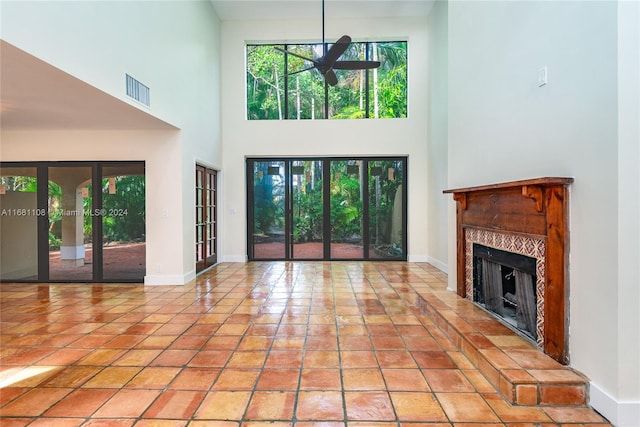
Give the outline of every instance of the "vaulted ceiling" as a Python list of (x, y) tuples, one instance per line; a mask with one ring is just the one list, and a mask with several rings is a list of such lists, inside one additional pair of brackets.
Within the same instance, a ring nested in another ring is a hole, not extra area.
[[(263, 20), (286, 19), (312, 19), (321, 16), (322, 0), (210, 0), (221, 20)], [(327, 18), (378, 18), (427, 16), (435, 0), (325, 0), (325, 13)]]
[[(170, 129), (174, 127), (139, 109), (93, 87), (5, 42), (0, 40), (0, 88), (0, 120), (2, 129)], [(210, 0), (220, 19), (224, 21), (241, 20), (311, 19), (320, 19), (322, 10), (322, 0)], [(325, 17), (330, 18), (368, 18), (418, 16), (427, 16), (435, 0), (325, 0)]]

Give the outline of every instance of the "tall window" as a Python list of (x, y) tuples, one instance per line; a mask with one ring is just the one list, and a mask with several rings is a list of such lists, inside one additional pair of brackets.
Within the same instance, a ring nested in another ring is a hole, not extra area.
[(368, 70), (335, 70), (339, 83), (332, 87), (326, 84), (320, 72), (315, 69), (296, 73), (312, 65), (298, 57), (278, 51), (276, 47), (307, 57), (316, 58), (322, 55), (323, 49), (322, 44), (279, 44), (247, 45), (247, 119), (252, 120), (314, 119), (401, 118), (407, 117), (407, 42), (352, 42), (339, 60), (376, 60), (382, 62), (379, 68)]

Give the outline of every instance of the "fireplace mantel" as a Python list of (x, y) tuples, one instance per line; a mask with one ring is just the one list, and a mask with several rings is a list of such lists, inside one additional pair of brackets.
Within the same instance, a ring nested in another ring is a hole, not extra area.
[(545, 244), (544, 309), (544, 336), (542, 340), (542, 346), (545, 353), (562, 363), (568, 363), (568, 276), (569, 239), (568, 220), (569, 211), (568, 194), (568, 186), (573, 182), (573, 178), (557, 177), (544, 177), (532, 179), (446, 190), (443, 192), (451, 194), (456, 202), (457, 234), (457, 292), (462, 298), (467, 298), (465, 253), (467, 246), (465, 239), (465, 229), (476, 229), (502, 233), (527, 236), (542, 240)]

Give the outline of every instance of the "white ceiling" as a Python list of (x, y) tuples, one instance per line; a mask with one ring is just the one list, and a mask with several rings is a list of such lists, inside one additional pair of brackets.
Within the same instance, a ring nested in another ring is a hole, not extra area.
[[(322, 0), (210, 0), (221, 20), (264, 20), (287, 19), (321, 19), (322, 13)], [(325, 0), (325, 18), (373, 18), (410, 17), (427, 16), (435, 0)]]

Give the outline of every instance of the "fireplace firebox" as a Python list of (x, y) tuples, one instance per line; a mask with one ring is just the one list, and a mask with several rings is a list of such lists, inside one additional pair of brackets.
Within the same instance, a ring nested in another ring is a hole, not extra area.
[[(530, 337), (547, 354), (561, 363), (568, 364), (569, 231), (568, 226), (569, 204), (569, 187), (574, 178), (544, 177), (532, 179), (448, 190), (443, 191), (452, 194), (456, 204), (456, 263), (457, 293), (492, 312)], [(495, 262), (499, 252), (511, 253), (509, 262)]]
[(536, 259), (527, 256), (501, 250), (474, 243), (473, 248), (473, 301), (493, 313), (510, 326), (532, 341), (537, 342), (537, 330)]

